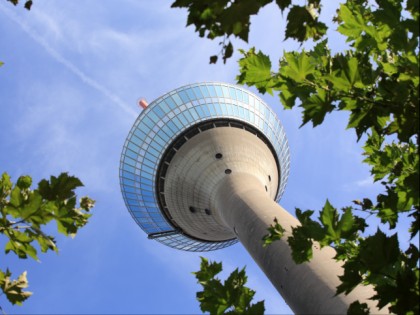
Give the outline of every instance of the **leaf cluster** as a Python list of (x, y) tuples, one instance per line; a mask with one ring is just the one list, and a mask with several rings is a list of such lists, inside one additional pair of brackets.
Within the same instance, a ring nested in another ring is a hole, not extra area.
[[(265, 6), (273, 2), (277, 5), (282, 12), (289, 8), (285, 34), (286, 38), (292, 38), (302, 42), (310, 38), (316, 40), (322, 37), (325, 33), (327, 28), (326, 25), (318, 20), (318, 16), (321, 10), (320, 0), (309, 0), (306, 5), (292, 5), (292, 0), (186, 0), (176, 0), (171, 6), (175, 8), (187, 8), (188, 12), (187, 26), (194, 25), (200, 37), (206, 37), (212, 40), (217, 38), (221, 38), (220, 44), (222, 48), (219, 54), (222, 56), (224, 62), (233, 55), (234, 48), (230, 37), (235, 37), (247, 42), (249, 34), (251, 22), (251, 16), (256, 14)], [(214, 55), (210, 57), (210, 63), (216, 63), (218, 59), (218, 55)]]
[(222, 271), (222, 263), (210, 262), (202, 256), (201, 261), (200, 270), (194, 273), (199, 284), (203, 286), (203, 291), (197, 292), (197, 299), (200, 303), (200, 307), (203, 312), (208, 312), (211, 314), (263, 314), (265, 309), (264, 305), (264, 301), (260, 301), (254, 304), (251, 303), (255, 292), (244, 285), (247, 283), (247, 277), (245, 273), (245, 267), (241, 270), (237, 269), (231, 273), (229, 277), (223, 282), (215, 276)]
[[(50, 250), (57, 252), (58, 251), (54, 237), (45, 233), (42, 229), (51, 222), (55, 221), (58, 232), (68, 236), (74, 237), (80, 228), (86, 224), (91, 215), (89, 211), (94, 205), (94, 201), (86, 196), (81, 199), (78, 207), (76, 200), (75, 189), (83, 185), (79, 179), (62, 172), (58, 177), (51, 176), (49, 180), (44, 179), (39, 182), (37, 189), (31, 190), (32, 180), (31, 176), (20, 176), (14, 185), (8, 173), (3, 173), (0, 179), (0, 234), (6, 237), (5, 253), (13, 253), (23, 260), (30, 257), (38, 261), (38, 250), (44, 253)], [(31, 295), (22, 290), (27, 287), (26, 273), (21, 275), (17, 280), (10, 280), (11, 273), (9, 271), (0, 273), (3, 292), (11, 303), (20, 303)], [(10, 287), (19, 289), (10, 289)]]
[[(33, 1), (31, 0), (26, 0), (24, 4), (25, 9), (30, 10), (33, 4)], [(16, 6), (17, 4), (18, 6), (19, 0), (6, 0), (8, 1), (12, 3), (12, 4)]]

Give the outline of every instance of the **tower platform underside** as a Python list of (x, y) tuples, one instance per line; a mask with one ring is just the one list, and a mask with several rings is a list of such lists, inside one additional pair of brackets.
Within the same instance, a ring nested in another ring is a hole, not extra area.
[(274, 200), (277, 194), (279, 175), (278, 164), (267, 141), (263, 141), (262, 135), (238, 122), (225, 121), (222, 125), (220, 121), (196, 126), (197, 133), (190, 138), (182, 136), (183, 145), (177, 145), (176, 141), (168, 150), (163, 159), (158, 173), (157, 186), (158, 194), (161, 206), (171, 223), (185, 234), (204, 241), (223, 241), (236, 238), (234, 231), (222, 221), (220, 212), (215, 203), (217, 199), (216, 192), (223, 178), (240, 173), (251, 174), (257, 178), (269, 197)]

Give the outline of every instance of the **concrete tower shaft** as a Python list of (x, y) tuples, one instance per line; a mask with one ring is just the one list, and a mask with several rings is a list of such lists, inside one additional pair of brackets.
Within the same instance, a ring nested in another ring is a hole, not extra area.
[[(267, 276), (290, 307), (297, 314), (346, 314), (350, 304), (357, 300), (368, 305), (372, 314), (388, 314), (386, 308), (380, 310), (375, 306), (376, 302), (369, 300), (375, 293), (373, 286), (358, 286), (348, 295), (341, 294), (335, 297), (336, 288), (340, 283), (338, 276), (343, 274), (342, 264), (334, 260), (335, 250), (328, 246), (321, 249), (319, 245), (313, 245), (313, 257), (310, 262), (297, 265), (292, 259), (291, 250), (287, 242), (287, 237), (291, 235), (291, 228), (300, 225), (299, 221), (279, 205), (268, 197), (260, 181), (252, 175), (241, 173), (225, 177), (220, 184), (216, 196), (216, 207), (220, 212), (225, 223), (233, 229), (240, 241)], [(262, 237), (267, 234), (267, 227), (273, 223), (275, 217), (286, 231), (282, 239), (273, 243), (267, 247), (262, 247)]]

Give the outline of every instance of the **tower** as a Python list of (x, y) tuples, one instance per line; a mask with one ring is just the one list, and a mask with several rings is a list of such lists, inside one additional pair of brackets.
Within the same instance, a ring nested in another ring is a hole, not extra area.
[[(293, 262), (286, 239), (291, 232), (291, 227), (299, 225), (298, 221), (278, 204), (284, 191), (289, 173), (289, 148), (283, 127), (274, 112), (256, 95), (238, 86), (222, 83), (202, 83), (188, 85), (167, 93), (150, 103), (137, 118), (125, 142), (120, 163), (120, 182), (125, 203), (133, 218), (149, 237), (173, 248), (191, 251), (210, 251), (230, 246), (239, 240), (245, 247), (295, 313), (328, 314), (346, 313), (348, 306), (355, 300), (368, 303), (372, 310), (377, 310), (367, 298), (375, 294), (370, 287), (358, 287), (348, 295), (335, 296), (335, 290), (339, 283), (338, 275), (342, 274), (342, 267), (334, 259), (335, 251), (330, 247), (315, 248), (313, 261), (299, 265)], [(284, 238), (265, 248), (262, 245), (262, 238), (275, 217), (286, 230)]]

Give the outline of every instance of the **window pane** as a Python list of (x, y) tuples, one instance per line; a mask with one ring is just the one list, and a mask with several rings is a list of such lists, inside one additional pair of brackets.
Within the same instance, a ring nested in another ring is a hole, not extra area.
[(221, 87), (217, 85), (215, 87), (216, 93), (218, 97), (223, 97), (223, 93)]
[(176, 93), (172, 95), (172, 97), (177, 105), (181, 105), (183, 103), (181, 99), (177, 93)]
[[(181, 98), (183, 103), (186, 103), (190, 101), (190, 99), (188, 97), (187, 93), (184, 91), (179, 91), (178, 94), (180, 98)], [(178, 105), (180, 105), (179, 103)]]
[(194, 87), (193, 90), (196, 96), (196, 98), (203, 98), (203, 96), (199, 87)]
[(208, 88), (211, 98), (212, 97), (217, 97), (216, 91), (214, 86), (212, 85), (206, 87)]
[(160, 104), (158, 104), (153, 108), (153, 112), (160, 118), (162, 118), (164, 116), (164, 112), (163, 111), (160, 107)]
[(177, 106), (174, 101), (171, 97), (168, 97), (164, 100), (165, 102), (172, 110), (176, 108)]
[(191, 100), (191, 101), (196, 99), (197, 98), (194, 93), (192, 89), (191, 88), (186, 90), (189, 100)]

